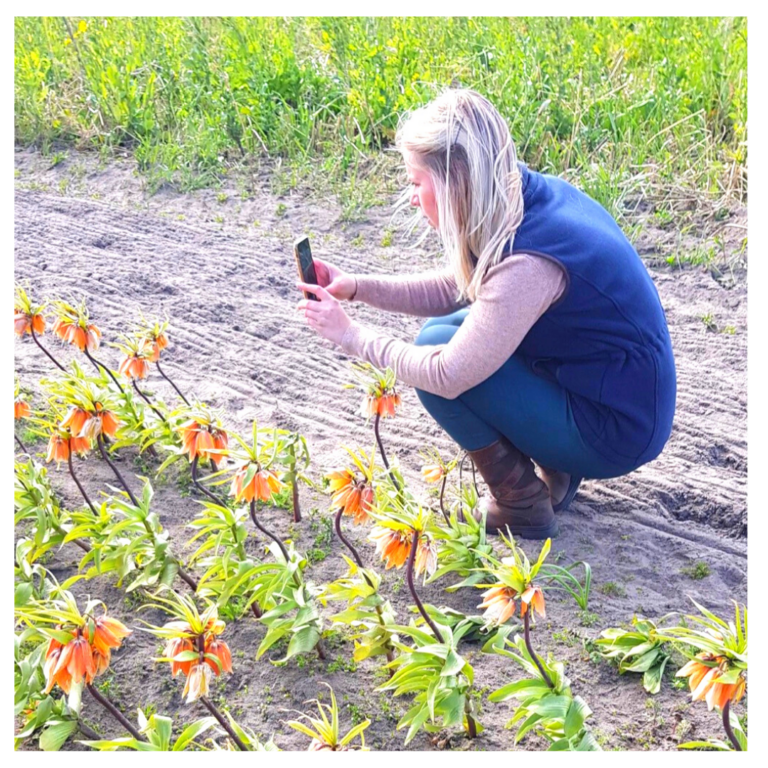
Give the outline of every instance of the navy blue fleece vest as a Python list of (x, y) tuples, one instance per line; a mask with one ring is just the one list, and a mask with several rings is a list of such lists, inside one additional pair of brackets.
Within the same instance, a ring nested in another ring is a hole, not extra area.
[(606, 458), (620, 464), (638, 466), (658, 456), (670, 434), (676, 400), (676, 374), (668, 327), (657, 291), (641, 259), (606, 209), (562, 179), (532, 171), (521, 164), (523, 178), (524, 216), (513, 243), (513, 253), (526, 252), (551, 258), (566, 268), (568, 284), (563, 296), (534, 324), (518, 348), (538, 374), (557, 380), (569, 392), (575, 420), (585, 440)]

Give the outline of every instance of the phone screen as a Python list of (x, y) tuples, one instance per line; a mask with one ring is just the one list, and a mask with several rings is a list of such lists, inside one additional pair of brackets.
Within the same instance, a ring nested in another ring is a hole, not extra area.
[[(309, 243), (309, 239), (306, 236), (295, 243), (295, 255), (300, 276), (303, 282), (311, 284), (317, 284), (317, 277)], [(313, 300), (317, 300), (317, 298), (313, 293), (304, 292), (307, 298)]]

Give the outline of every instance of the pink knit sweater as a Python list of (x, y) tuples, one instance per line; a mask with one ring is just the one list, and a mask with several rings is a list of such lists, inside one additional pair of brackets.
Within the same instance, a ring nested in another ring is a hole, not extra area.
[[(471, 304), (469, 313), (448, 344), (419, 346), (396, 339), (353, 321), (341, 341), (342, 349), (348, 354), (365, 360), (380, 368), (391, 367), (401, 382), (451, 400), (490, 377), (509, 359), (534, 323), (562, 294), (567, 284), (564, 269), (548, 259), (527, 254), (517, 254), (507, 258), (489, 271), (480, 286), (476, 300)], [(399, 277), (358, 275), (355, 299), (382, 310), (427, 317), (447, 315), (465, 306), (456, 302), (458, 290), (450, 270)]]

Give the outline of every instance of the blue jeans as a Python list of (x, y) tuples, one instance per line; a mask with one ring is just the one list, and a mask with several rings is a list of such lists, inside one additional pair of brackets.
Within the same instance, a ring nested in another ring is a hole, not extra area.
[[(522, 355), (513, 354), (501, 368), (484, 381), (451, 400), (417, 389), (417, 395), (427, 411), (460, 446), (467, 450), (477, 450), (487, 446), (504, 436), (526, 455), (542, 466), (586, 478), (604, 478), (620, 476), (636, 468), (607, 460), (584, 441), (574, 419), (569, 392), (557, 383), (535, 374)], [(419, 345), (441, 345), (449, 342), (470, 310), (463, 309), (449, 315), (430, 319), (423, 326), (415, 342)]]

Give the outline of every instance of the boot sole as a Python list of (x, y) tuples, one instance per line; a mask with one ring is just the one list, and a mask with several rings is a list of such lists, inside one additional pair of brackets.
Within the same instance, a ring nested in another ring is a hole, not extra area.
[(535, 526), (506, 525), (502, 527), (486, 527), (486, 533), (493, 535), (498, 535), (500, 531), (505, 533), (509, 532), (511, 535), (527, 539), (544, 539), (556, 537), (559, 533), (559, 524), (557, 520), (554, 520), (547, 525)]

